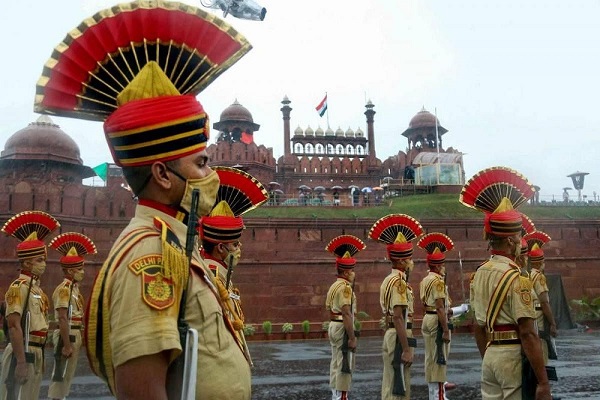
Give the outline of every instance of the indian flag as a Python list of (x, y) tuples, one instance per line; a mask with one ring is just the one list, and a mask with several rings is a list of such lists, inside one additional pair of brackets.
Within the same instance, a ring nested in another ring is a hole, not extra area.
[(322, 117), (325, 113), (327, 109), (327, 94), (326, 94), (322, 101), (316, 106), (316, 110), (319, 114)]

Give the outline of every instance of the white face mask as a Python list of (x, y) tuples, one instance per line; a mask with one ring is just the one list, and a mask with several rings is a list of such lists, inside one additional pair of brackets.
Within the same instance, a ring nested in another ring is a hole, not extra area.
[(82, 270), (74, 272), (73, 276), (73, 280), (76, 282), (81, 282), (85, 274), (84, 275), (84, 270)]
[(194, 189), (199, 189), (200, 194), (196, 213), (199, 218), (209, 214), (214, 205), (220, 182), (218, 175), (214, 170), (210, 174), (203, 178), (197, 179), (186, 179), (186, 187), (184, 195), (179, 205), (190, 214), (191, 208), (192, 193)]
[(224, 261), (229, 265), (230, 261), (232, 267), (238, 266), (237, 265), (241, 257), (241, 248), (237, 248), (234, 250), (228, 250), (227, 256), (226, 257)]
[(36, 259), (31, 259), (30, 262), (31, 273), (36, 276), (41, 276), (45, 271), (46, 267), (46, 263), (45, 259), (40, 259), (42, 260)]

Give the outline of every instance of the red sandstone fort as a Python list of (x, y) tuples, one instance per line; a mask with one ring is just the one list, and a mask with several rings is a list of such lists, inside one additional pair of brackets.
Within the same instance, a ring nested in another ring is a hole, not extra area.
[[(405, 150), (383, 161), (377, 158), (375, 152), (374, 106), (370, 101), (365, 105), (366, 135), (361, 128), (354, 130), (297, 128), (291, 133), (291, 101), (286, 97), (282, 102), (284, 155), (275, 160), (272, 149), (256, 143), (255, 136), (259, 129), (250, 112), (236, 101), (223, 111), (213, 127), (218, 133), (216, 142), (207, 148), (214, 165), (234, 166), (246, 170), (266, 186), (275, 181), (281, 202), (296, 203), (300, 187), (313, 189), (321, 185), (324, 200), (331, 201), (334, 187), (340, 187), (342, 206), (349, 206), (351, 188), (385, 186), (387, 190), (409, 189), (414, 192), (458, 192), (464, 183), (463, 155), (452, 148), (442, 149), (442, 136), (448, 132), (432, 114), (423, 109), (414, 116), (403, 133), (409, 143)], [(383, 246), (367, 241), (367, 232), (374, 221), (365, 219), (337, 220), (245, 218), (246, 228), (242, 238), (244, 244), (242, 261), (236, 270), (234, 280), (241, 289), (247, 323), (259, 323), (268, 319), (274, 322), (326, 321), (328, 317), (324, 310), (325, 294), (335, 275), (333, 257), (323, 250), (332, 238), (341, 234), (354, 234), (367, 242), (367, 249), (358, 255), (357, 282), (358, 309), (375, 319), (379, 319), (379, 285), (389, 271)], [(83, 165), (78, 144), (46, 115), (11, 135), (0, 155), (0, 223), (21, 211), (37, 209), (48, 212), (61, 222), (61, 232), (74, 231), (83, 233), (94, 239), (99, 254), (89, 258), (82, 292), (87, 297), (94, 277), (118, 234), (132, 217), (135, 204), (130, 192), (123, 189), (124, 182), (120, 169), (108, 164), (105, 186), (88, 186), (82, 181), (96, 174), (91, 167)], [(561, 276), (567, 299), (600, 296), (599, 260), (600, 220), (581, 221), (552, 219), (535, 221), (536, 227), (552, 236), (546, 252), (547, 273)], [(482, 222), (470, 220), (420, 220), (427, 232), (438, 231), (448, 234), (456, 244), (456, 251), (448, 255), (449, 289), (455, 302), (462, 302), (468, 294), (468, 276), (486, 256), (486, 244), (482, 239)], [(0, 240), (0, 297), (17, 274), (15, 238), (2, 236)], [(57, 252), (49, 251), (48, 268), (41, 285), (49, 294), (62, 279)], [(409, 278), (414, 287), (425, 276), (424, 254), (415, 251), (415, 273)], [(463, 274), (458, 273), (460, 250)], [(415, 314), (423, 314), (418, 305)]]

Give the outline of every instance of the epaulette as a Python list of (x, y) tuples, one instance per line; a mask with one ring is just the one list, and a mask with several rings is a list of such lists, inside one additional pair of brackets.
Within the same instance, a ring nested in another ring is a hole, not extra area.
[(176, 235), (172, 230), (167, 222), (158, 217), (154, 217), (154, 226), (160, 230), (160, 234), (163, 260), (163, 273), (165, 277), (173, 279), (176, 282), (183, 282), (187, 280), (187, 275), (189, 272), (189, 267), (187, 258), (185, 251)]
[(10, 287), (19, 287), (23, 284), (28, 282), (28, 280), (23, 278), (19, 278), (12, 282)]

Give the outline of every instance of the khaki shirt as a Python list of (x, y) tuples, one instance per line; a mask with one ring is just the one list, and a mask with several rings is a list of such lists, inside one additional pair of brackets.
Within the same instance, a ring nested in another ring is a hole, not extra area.
[[(103, 307), (108, 310), (109, 327), (103, 326), (102, 331), (108, 331), (109, 341), (103, 341), (104, 352), (109, 352), (112, 361), (105, 354), (103, 362), (111, 361), (114, 368), (132, 359), (167, 351), (172, 360), (180, 354), (181, 348), (177, 326), (177, 319), (182, 286), (182, 282), (163, 275), (162, 245), (160, 235), (153, 235), (134, 242), (126, 253), (113, 259), (114, 247), (100, 274), (106, 269), (115, 271), (106, 275), (105, 290), (107, 294), (102, 300), (98, 299), (98, 281), (92, 292), (90, 324), (94, 329), (97, 319), (93, 321), (92, 308)], [(250, 399), (250, 368), (235, 340), (231, 327), (227, 325), (209, 270), (199, 255), (197, 246), (194, 247), (186, 301), (186, 322), (198, 331), (198, 360), (196, 399)], [(137, 230), (156, 231), (154, 217), (159, 217), (167, 224), (184, 247), (186, 242), (186, 226), (176, 219), (153, 208), (138, 205), (134, 217), (116, 242), (118, 244), (132, 232)], [(113, 379), (109, 370), (109, 384)], [(101, 300), (102, 304), (93, 303)]]
[[(84, 299), (81, 293), (80, 294), (79, 284), (70, 280), (65, 278), (55, 289), (52, 296), (53, 304), (55, 312), (55, 319), (58, 320), (58, 314), (57, 309), (62, 308), (68, 309), (71, 305), (72, 314), (71, 312), (72, 325), (81, 325), (84, 311)], [(71, 295), (71, 299), (69, 303), (69, 295)]]
[(328, 291), (326, 301), (326, 309), (332, 313), (337, 314), (341, 314), (343, 306), (350, 306), (352, 303), (352, 315), (355, 314), (357, 307), (356, 297), (352, 289), (351, 283), (345, 279), (338, 277), (336, 281), (331, 285)]
[(542, 331), (544, 328), (544, 317), (543, 313), (541, 309), (541, 304), (539, 300), (540, 295), (545, 292), (549, 292), (545, 275), (538, 269), (532, 268), (530, 278), (533, 284), (533, 290), (534, 306), (536, 309), (536, 317), (538, 324), (538, 328)]
[[(512, 269), (520, 271), (517, 265), (513, 261), (506, 257), (499, 255), (492, 255), (488, 261), (487, 261), (478, 268), (473, 277), (470, 288), (470, 302), (475, 314), (476, 321), (480, 325), (486, 325), (486, 315), (491, 298), (504, 273)], [(528, 277), (518, 276), (512, 283), (498, 314), (495, 325), (518, 324), (518, 319), (523, 318), (535, 318), (532, 295), (531, 284)]]
[(426, 307), (435, 307), (435, 300), (440, 299), (447, 300), (448, 296), (445, 283), (443, 278), (440, 274), (430, 271), (426, 277), (420, 282), (420, 298), (423, 303)]
[[(380, 305), (384, 316), (390, 317), (394, 315), (394, 307), (396, 306), (409, 307), (408, 290), (404, 272), (393, 268), (389, 275), (385, 278), (380, 287)], [(407, 318), (406, 314), (403, 318)]]
[(39, 280), (34, 280), (29, 295), (29, 300), (27, 300), (30, 285), (32, 278), (24, 274), (20, 274), (19, 278), (11, 284), (5, 295), (6, 309), (6, 316), (15, 313), (23, 316), (25, 304), (27, 302), (27, 311), (29, 311), (30, 319), (29, 332), (47, 332), (48, 328), (48, 317), (49, 303), (48, 298), (41, 288)]

